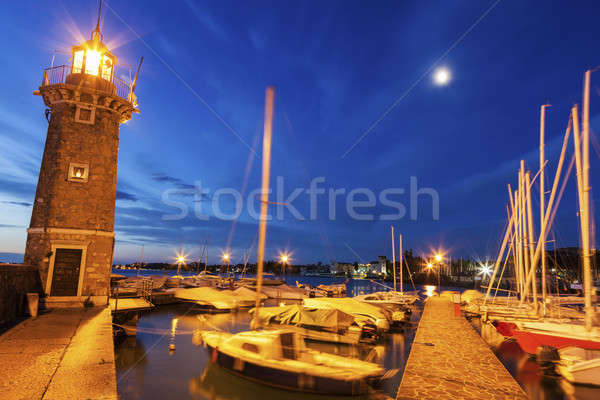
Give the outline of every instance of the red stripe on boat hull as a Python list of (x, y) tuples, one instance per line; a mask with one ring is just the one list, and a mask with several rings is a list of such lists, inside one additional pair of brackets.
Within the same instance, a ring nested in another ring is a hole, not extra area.
[(600, 350), (600, 342), (596, 341), (576, 339), (572, 338), (554, 335), (529, 332), (529, 331), (514, 330), (513, 334), (522, 350), (530, 354), (536, 354), (537, 348), (543, 345), (547, 345), (559, 349), (572, 346), (587, 349), (593, 349)]

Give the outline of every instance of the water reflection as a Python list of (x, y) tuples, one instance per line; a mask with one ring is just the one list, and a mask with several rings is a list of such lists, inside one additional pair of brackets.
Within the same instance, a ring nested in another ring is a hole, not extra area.
[(473, 318), (470, 323), (481, 333), (482, 338), (488, 343), (504, 366), (519, 383), (527, 393), (530, 399), (562, 399), (593, 400), (600, 398), (600, 388), (580, 385), (572, 385), (555, 372), (553, 368), (543, 368), (536, 362), (535, 357), (523, 352), (516, 341), (503, 338), (491, 324), (483, 323), (477, 318)]
[[(138, 324), (138, 335), (116, 344), (117, 368), (118, 392), (121, 399), (152, 399), (175, 398), (212, 399), (292, 399), (299, 398), (324, 400), (326, 396), (301, 394), (277, 389), (249, 381), (210, 363), (208, 354), (198, 341), (199, 332), (208, 328), (234, 332), (249, 330), (251, 316), (247, 311), (225, 314), (203, 314), (191, 313), (187, 308), (179, 306), (164, 306), (156, 310), (142, 315)], [(420, 306), (415, 306), (412, 317), (414, 324), (405, 331), (392, 333), (377, 346), (356, 346), (315, 342), (307, 342), (309, 348), (378, 363), (388, 369), (399, 369), (400, 373), (388, 381), (383, 389), (386, 395), (394, 397), (401, 379), (401, 375), (414, 336), (416, 323), (420, 317)], [(368, 398), (381, 398), (384, 394), (376, 393)], [(168, 351), (171, 344), (176, 345), (176, 350)]]
[(436, 286), (432, 285), (426, 285), (424, 286), (425, 290), (425, 295), (428, 297), (432, 297), (435, 293)]
[[(318, 400), (326, 399), (326, 396), (288, 391), (262, 385), (236, 375), (214, 364), (210, 363), (199, 377), (193, 378), (189, 381), (189, 390), (192, 399), (231, 400), (244, 400), (254, 398), (268, 399), (289, 400), (295, 399)], [(359, 399), (365, 399), (373, 397), (355, 397)]]

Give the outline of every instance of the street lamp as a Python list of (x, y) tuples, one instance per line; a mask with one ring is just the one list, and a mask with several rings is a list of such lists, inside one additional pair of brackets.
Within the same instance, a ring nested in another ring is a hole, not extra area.
[(180, 274), (181, 264), (185, 264), (186, 260), (185, 261), (185, 257), (183, 254), (179, 254), (178, 256), (177, 254), (176, 261), (178, 266), (177, 271), (177, 275), (179, 276)]
[(227, 263), (227, 276), (229, 273), (229, 267), (230, 259), (230, 255), (229, 253), (225, 253), (222, 255), (222, 259), (224, 263)]
[(286, 266), (288, 262), (289, 258), (289, 257), (286, 253), (280, 255), (280, 261), (282, 265), (283, 271), (284, 275), (285, 274)]

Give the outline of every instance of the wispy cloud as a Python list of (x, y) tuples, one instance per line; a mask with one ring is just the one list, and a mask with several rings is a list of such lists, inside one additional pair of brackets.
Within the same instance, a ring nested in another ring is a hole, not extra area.
[(14, 205), (26, 207), (31, 207), (33, 203), (29, 202), (13, 201), (2, 201), (2, 203), (12, 205)]

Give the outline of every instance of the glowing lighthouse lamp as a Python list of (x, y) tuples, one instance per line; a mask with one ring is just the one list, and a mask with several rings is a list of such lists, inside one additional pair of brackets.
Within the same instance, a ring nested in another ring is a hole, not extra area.
[(116, 57), (112, 55), (102, 41), (103, 37), (100, 31), (100, 13), (99, 11), (97, 25), (91, 35), (91, 39), (80, 45), (72, 47), (72, 61), (73, 59), (71, 74), (85, 74), (99, 77), (107, 81), (112, 82), (114, 70), (116, 63)]

